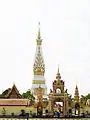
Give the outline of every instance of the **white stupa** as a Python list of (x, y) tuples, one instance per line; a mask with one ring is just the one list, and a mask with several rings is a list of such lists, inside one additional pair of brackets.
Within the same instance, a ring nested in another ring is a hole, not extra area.
[(45, 75), (45, 66), (42, 54), (42, 40), (40, 34), (40, 22), (39, 24), (38, 37), (37, 36), (36, 43), (37, 43), (35, 57), (33, 68), (33, 72), (34, 76), (32, 82), (32, 89), (31, 87), (32, 93), (35, 95), (33, 96), (37, 96), (37, 88), (41, 87), (43, 90), (43, 97), (46, 97), (47, 93), (47, 86), (46, 88), (44, 73)]

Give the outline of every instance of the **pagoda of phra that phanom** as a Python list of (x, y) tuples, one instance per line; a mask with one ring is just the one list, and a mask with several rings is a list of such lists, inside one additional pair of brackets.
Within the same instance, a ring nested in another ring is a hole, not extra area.
[(36, 49), (35, 58), (33, 68), (33, 74), (34, 76), (32, 81), (32, 85), (31, 89), (33, 94), (34, 94), (35, 98), (37, 95), (37, 90), (40, 86), (43, 90), (42, 89), (43, 94), (42, 92), (44, 98), (45, 97), (47, 96), (47, 87), (46, 86), (44, 74), (45, 74), (45, 66), (43, 57), (42, 52), (42, 41), (40, 33), (40, 23), (39, 21), (38, 36), (37, 34), (36, 45), (37, 43)]
[(83, 96), (81, 100), (80, 101), (78, 86), (76, 85), (74, 97), (74, 99), (72, 99), (72, 95), (68, 93), (67, 89), (65, 89), (65, 82), (66, 81), (62, 80), (61, 75), (59, 71), (59, 67), (56, 75), (56, 79), (52, 82), (52, 88), (51, 88), (49, 93), (47, 95), (47, 89), (45, 77), (44, 78), (45, 72), (45, 66), (43, 57), (42, 52), (42, 41), (40, 33), (40, 22), (39, 24), (38, 33), (36, 41), (36, 49), (35, 58), (33, 66), (33, 75), (31, 91), (33, 94), (35, 98), (35, 101), (30, 99), (31, 98), (25, 97), (19, 93), (19, 91), (16, 86), (17, 85), (13, 84), (12, 88), (9, 88), (4, 91), (0, 96), (0, 115), (9, 115), (13, 113), (16, 115), (19, 115), (21, 110), (25, 110), (27, 114), (28, 113), (31, 111), (33, 112), (31, 113), (35, 113), (38, 115), (42, 114), (42, 116), (44, 112), (48, 110), (48, 113), (53, 114), (56, 112), (54, 111), (59, 111), (62, 117), (63, 116), (70, 116), (73, 114), (78, 115), (78, 116), (82, 113), (83, 113), (88, 110), (90, 114), (90, 99), (88, 99), (86, 104)]

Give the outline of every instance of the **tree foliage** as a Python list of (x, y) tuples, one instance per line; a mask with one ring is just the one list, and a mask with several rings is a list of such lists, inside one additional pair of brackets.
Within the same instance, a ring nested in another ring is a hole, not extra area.
[(87, 100), (90, 99), (90, 92), (89, 94), (85, 96), (81, 95), (80, 102), (84, 104), (86, 104)]
[(5, 90), (0, 94), (0, 98), (4, 98), (5, 96), (6, 94), (7, 96), (8, 92), (12, 89), (10, 88), (9, 88)]
[(30, 99), (28, 100), (34, 101), (35, 99), (35, 98), (31, 92), (31, 90), (29, 88), (26, 92), (22, 93), (22, 97), (25, 98)]

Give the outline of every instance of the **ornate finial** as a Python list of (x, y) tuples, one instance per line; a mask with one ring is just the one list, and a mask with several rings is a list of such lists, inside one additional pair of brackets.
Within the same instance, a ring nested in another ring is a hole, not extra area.
[(13, 87), (15, 84), (15, 82), (13, 82)]
[(38, 39), (40, 39), (41, 38), (40, 33), (40, 21), (38, 25), (39, 26), (38, 29)]
[(76, 86), (75, 90), (78, 90), (78, 80), (76, 78), (76, 82), (75, 80), (76, 84)]
[(59, 64), (58, 66), (58, 71), (57, 72), (56, 79), (61, 79), (60, 73), (59, 70)]
[(78, 89), (77, 83), (76, 85), (76, 89)]
[(38, 25), (39, 27), (38, 28), (38, 32), (37, 41), (37, 45), (41, 45), (42, 39), (41, 41), (40, 29), (40, 21)]
[(77, 87), (78, 82), (77, 78), (75, 81)]
[(59, 69), (59, 63), (58, 65), (58, 72), (56, 73), (60, 74)]
[(74, 96), (75, 102), (79, 102), (79, 95), (78, 86), (76, 85)]
[(76, 83), (75, 93), (77, 94), (78, 92), (78, 87)]

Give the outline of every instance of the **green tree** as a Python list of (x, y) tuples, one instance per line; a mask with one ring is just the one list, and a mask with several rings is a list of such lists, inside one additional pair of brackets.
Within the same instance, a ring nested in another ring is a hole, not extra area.
[(87, 100), (90, 99), (90, 92), (89, 94), (85, 96), (81, 95), (80, 100), (81, 103), (86, 104)]
[(85, 96), (85, 104), (89, 98), (90, 100), (90, 92), (89, 94)]
[(23, 92), (22, 97), (25, 98), (30, 99), (28, 100), (34, 101), (35, 99), (35, 98), (31, 92), (31, 90), (29, 89), (24, 93)]
[(5, 90), (0, 94), (0, 98), (4, 98), (5, 96), (6, 94), (7, 96), (8, 92), (12, 89), (10, 88), (9, 88)]

